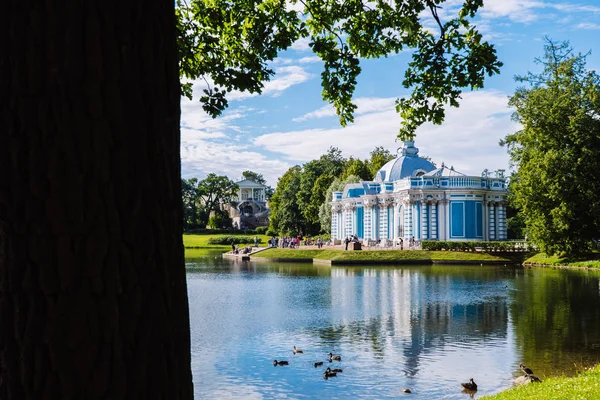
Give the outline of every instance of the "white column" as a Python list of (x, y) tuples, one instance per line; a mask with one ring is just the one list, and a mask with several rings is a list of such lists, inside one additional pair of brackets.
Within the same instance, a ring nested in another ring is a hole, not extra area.
[(447, 217), (446, 217), (444, 200), (440, 200), (439, 202), (438, 200), (438, 216), (437, 220), (438, 228), (438, 239), (441, 240), (446, 240), (445, 229), (446, 221)]
[(404, 236), (404, 240), (405, 248), (409, 248), (408, 247), (409, 242), (412, 235), (413, 227), (413, 209), (411, 201), (407, 201), (404, 205), (405, 219)]
[(430, 235), (431, 239), (435, 240), (439, 239), (437, 234), (438, 230), (437, 217), (437, 202), (433, 202), (431, 205), (430, 221), (431, 233)]
[(427, 213), (427, 202), (425, 201), (421, 201), (420, 204), (420, 208), (421, 230), (421, 234), (419, 240), (423, 240), (427, 239), (428, 235), (427, 222), (428, 224)]
[(490, 202), (489, 205), (489, 240), (496, 240), (496, 228), (495, 230), (496, 212), (494, 206), (494, 202)]
[(489, 240), (488, 231), (488, 219), (487, 214), (488, 216), (488, 210), (486, 201), (484, 195), (484, 200), (482, 204), (482, 223), (483, 225), (482, 230), (483, 234), (483, 238), (484, 242)]
[(445, 216), (445, 240), (450, 240), (450, 222), (451, 218), (450, 209), (450, 200), (444, 200)]
[(497, 230), (498, 234), (497, 235), (499, 240), (506, 240), (507, 237), (506, 232), (506, 216), (504, 203), (499, 203), (498, 208), (498, 213)]

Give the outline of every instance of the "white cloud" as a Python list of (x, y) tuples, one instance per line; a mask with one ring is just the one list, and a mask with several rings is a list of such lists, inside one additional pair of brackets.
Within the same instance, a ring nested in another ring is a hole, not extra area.
[[(506, 94), (496, 91), (465, 92), (459, 109), (448, 109), (445, 124), (438, 126), (427, 124), (419, 129), (416, 142), (421, 151), (421, 155), (427, 155), (439, 164), (443, 161), (464, 173), (479, 175), (483, 169), (507, 168), (508, 162), (506, 151), (498, 146), (499, 139), (517, 130), (515, 123), (511, 121)], [(400, 125), (400, 118), (391, 102), (384, 108), (371, 107), (373, 111), (357, 117), (354, 124), (345, 128), (321, 129), (314, 129), (286, 132), (276, 132), (260, 136), (255, 139), (254, 144), (270, 151), (279, 153), (291, 160), (305, 162), (320, 156), (331, 146), (339, 147), (346, 156), (367, 158), (370, 151), (377, 146), (383, 146), (393, 151), (402, 144), (394, 141)], [(387, 101), (390, 99), (373, 99)]]
[(304, 57), (299, 59), (298, 62), (302, 64), (313, 63), (317, 63), (322, 62), (321, 58), (317, 56), (307, 56), (309, 57)]
[(592, 30), (600, 30), (600, 25), (595, 23), (584, 22), (577, 25), (576, 25), (575, 29)]
[[(395, 104), (395, 98), (358, 98), (353, 100), (357, 108), (354, 113), (355, 116), (388, 109)], [(293, 122), (298, 122), (312, 119), (336, 116), (335, 110), (332, 105), (329, 104), (316, 110), (303, 115), (302, 117), (293, 118)]]
[(309, 44), (311, 40), (309, 39), (311, 38), (301, 38), (292, 44), (291, 49), (298, 51), (310, 51), (310, 47)]

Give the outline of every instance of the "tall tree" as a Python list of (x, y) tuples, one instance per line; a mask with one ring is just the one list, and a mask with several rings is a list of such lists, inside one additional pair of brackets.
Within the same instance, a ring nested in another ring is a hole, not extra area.
[(516, 79), (527, 85), (516, 90), (509, 103), (515, 110), (513, 118), (524, 127), (519, 131), (506, 137), (504, 142), (508, 147), (511, 160), (517, 170), (511, 179), (510, 187), (515, 206), (521, 209), (530, 239), (548, 254), (558, 253), (575, 254), (590, 249), (592, 242), (600, 237), (600, 180), (594, 178), (598, 171), (600, 156), (600, 77), (593, 71), (586, 70), (586, 55), (574, 54), (568, 42), (557, 44), (546, 38), (544, 57), (535, 61), (543, 66), (543, 71), (537, 74), (530, 73)]
[[(446, 2), (442, 0), (409, 0), (392, 2), (380, 1), (366, 3), (361, 0), (332, 1), (312, 0), (254, 0), (240, 1), (218, 0), (180, 0), (178, 11), (182, 75), (191, 79), (202, 77), (215, 84), (206, 88), (201, 98), (205, 111), (217, 116), (227, 105), (226, 93), (235, 87), (260, 93), (264, 84), (275, 73), (266, 61), (274, 59), (279, 51), (288, 47), (299, 37), (309, 38), (311, 49), (325, 62), (322, 74), (323, 98), (334, 105), (342, 125), (353, 121), (353, 112), (356, 107), (351, 100), (361, 68), (360, 59), (379, 58), (410, 49), (414, 50), (403, 81), (403, 86), (411, 89), (411, 96), (396, 101), (396, 107), (402, 118), (399, 136), (405, 139), (413, 137), (417, 128), (428, 120), (439, 125), (443, 120), (446, 105), (457, 107), (462, 88), (482, 88), (486, 75), (498, 74), (501, 64), (497, 59), (494, 47), (482, 40), (482, 36), (470, 22), (483, 4), (483, 0), (464, 0), (455, 15), (448, 11), (443, 14), (439, 13)], [(191, 97), (191, 82), (183, 86), (185, 94)]]
[(295, 235), (301, 233), (305, 233), (306, 222), (299, 208), (296, 195), (300, 188), (301, 170), (301, 166), (294, 166), (285, 172), (283, 176), (279, 178), (277, 187), (271, 200), (270, 229), (284, 235)]
[(193, 396), (190, 356), (189, 319), (183, 246), (180, 159), (180, 96), (173, 0), (157, 0), (58, 2), (8, 0), (0, 5), (0, 32), (4, 44), (0, 53), (0, 248), (0, 399), (123, 399), (144, 398), (189, 399)]
[(237, 196), (238, 186), (226, 176), (219, 176), (213, 173), (209, 173), (206, 178), (198, 182), (198, 193), (202, 203), (207, 213), (216, 212), (221, 212), (223, 203), (229, 203)]
[[(189, 343), (189, 322), (183, 254), (179, 124), (180, 109), (178, 68), (184, 78), (211, 77), (214, 84), (201, 98), (207, 111), (216, 116), (226, 105), (224, 92), (233, 88), (259, 92), (272, 73), (267, 62), (301, 36), (310, 36), (313, 49), (325, 62), (324, 97), (335, 105), (343, 122), (352, 121), (350, 96), (355, 88), (360, 58), (375, 58), (411, 47), (416, 49), (404, 81), (414, 96), (397, 104), (405, 122), (404, 134), (410, 136), (422, 120), (442, 121), (444, 104), (457, 105), (461, 87), (482, 87), (484, 75), (499, 71), (495, 51), (468, 22), (482, 5), (482, 0), (465, 0), (457, 16), (444, 22), (437, 13), (441, 2), (425, 0), (368, 5), (356, 0), (345, 2), (306, 1), (304, 9), (307, 18), (286, 7), (285, 0), (215, 1), (192, 0), (177, 10), (175, 19), (173, 0), (57, 2), (7, 0), (0, 10), (0, 29), (5, 45), (0, 55), (0, 217), (0, 397), (10, 399), (67, 398), (192, 398)], [(440, 28), (436, 35), (422, 25), (421, 15), (427, 9)], [(183, 81), (183, 93), (191, 96), (191, 83)]]
[(187, 230), (191, 228), (195, 228), (199, 223), (201, 219), (201, 209), (202, 207), (198, 190), (198, 178), (191, 178), (189, 179), (182, 179), (182, 198), (184, 222), (184, 230)]
[(370, 158), (368, 161), (368, 166), (370, 170), (371, 174), (371, 179), (373, 179), (378, 170), (384, 165), (388, 162), (394, 159), (394, 155), (388, 150), (381, 146), (377, 146), (370, 154)]
[(373, 174), (370, 169), (368, 160), (364, 161), (357, 159), (350, 158), (341, 176), (342, 180), (352, 175), (357, 176), (362, 180), (369, 181), (373, 179)]

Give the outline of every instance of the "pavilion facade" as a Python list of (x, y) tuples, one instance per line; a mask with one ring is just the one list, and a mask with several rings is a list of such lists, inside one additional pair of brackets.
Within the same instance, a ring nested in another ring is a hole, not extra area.
[(443, 165), (438, 168), (431, 162), (418, 156), (418, 150), (412, 141), (406, 141), (398, 157), (384, 165), (377, 173), (372, 181), (363, 181), (359, 183), (346, 185), (344, 191), (333, 192), (331, 238), (341, 240), (354, 234), (361, 240), (398, 242), (401, 237), (406, 244), (413, 237), (417, 240), (469, 240), (484, 241), (503, 240), (507, 239), (505, 199), (507, 192), (503, 171), (497, 171), (493, 177), (486, 171), (480, 176), (468, 176)]

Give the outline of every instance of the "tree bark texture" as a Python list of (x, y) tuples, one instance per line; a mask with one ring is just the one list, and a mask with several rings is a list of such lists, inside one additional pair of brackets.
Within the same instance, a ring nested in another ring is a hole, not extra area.
[(185, 399), (193, 396), (190, 362), (189, 320), (182, 239), (179, 118), (180, 100), (173, 0), (86, 0), (42, 1), (6, 0), (0, 4), (0, 399)]

